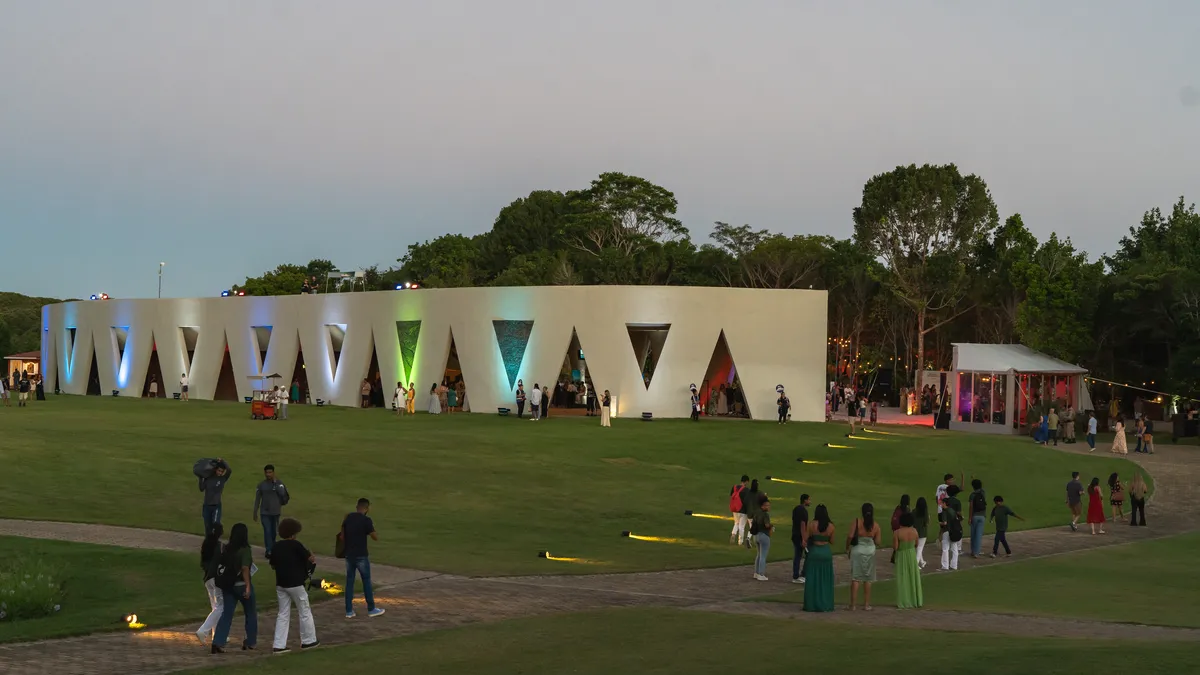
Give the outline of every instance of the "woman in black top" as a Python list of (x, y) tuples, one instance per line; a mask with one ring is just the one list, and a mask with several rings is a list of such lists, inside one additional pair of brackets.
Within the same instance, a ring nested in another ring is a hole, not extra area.
[(201, 552), (201, 565), (204, 575), (204, 585), (209, 598), (211, 609), (210, 614), (196, 632), (197, 639), (204, 645), (211, 641), (213, 632), (222, 613), (223, 605), (223, 593), (215, 587), (214, 578), (218, 562), (223, 551), (221, 540), (223, 532), (223, 526), (219, 523), (215, 523), (202, 543)]
[(316, 647), (319, 643), (316, 637), (315, 625), (305, 584), (315, 567), (315, 557), (296, 537), (303, 527), (296, 519), (286, 518), (279, 524), (279, 534), (281, 539), (273, 548), (270, 562), (276, 573), (276, 592), (279, 610), (277, 616), (274, 638), (273, 652), (278, 653), (288, 652), (287, 641), (290, 625), (291, 605), (296, 606), (300, 624), (301, 649)]
[(223, 594), (223, 608), (211, 646), (212, 654), (223, 653), (232, 625), (234, 613), (238, 604), (242, 605), (245, 616), (245, 638), (242, 644), (243, 651), (255, 649), (257, 638), (257, 617), (256, 598), (251, 578), (254, 569), (251, 547), (248, 540), (248, 527), (243, 523), (237, 523), (232, 527), (229, 542), (221, 556), (216, 577), (214, 581)]
[(601, 407), (600, 414), (602, 427), (610, 427), (611, 425), (610, 419), (611, 409), (611, 395), (609, 390), (604, 390), (601, 402)]

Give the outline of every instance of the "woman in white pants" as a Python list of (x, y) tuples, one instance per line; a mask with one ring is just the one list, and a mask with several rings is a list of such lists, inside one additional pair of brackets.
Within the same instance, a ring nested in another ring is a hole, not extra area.
[(611, 401), (611, 396), (609, 390), (604, 390), (602, 400), (600, 414), (602, 427), (610, 427)]
[(278, 610), (274, 636), (273, 653), (288, 653), (287, 640), (290, 629), (291, 611), (292, 605), (296, 607), (300, 625), (301, 649), (309, 649), (318, 646), (314, 621), (305, 584), (315, 566), (315, 556), (301, 543), (295, 539), (302, 527), (296, 519), (287, 518), (280, 522), (278, 534), (281, 539), (273, 548), (270, 562), (276, 573), (276, 587)]
[(204, 585), (209, 599), (211, 610), (207, 618), (196, 632), (197, 638), (202, 645), (207, 645), (212, 639), (214, 631), (223, 611), (223, 592), (215, 587), (216, 568), (222, 554), (223, 546), (220, 540), (224, 530), (220, 523), (215, 523), (204, 540), (201, 550), (201, 565), (204, 572)]
[(916, 555), (919, 567), (924, 568), (926, 564), (923, 554), (927, 539), (927, 534), (929, 523), (929, 516), (927, 502), (924, 497), (919, 497), (916, 502), (913, 512), (914, 520), (914, 527), (918, 534), (918, 538), (916, 548)]

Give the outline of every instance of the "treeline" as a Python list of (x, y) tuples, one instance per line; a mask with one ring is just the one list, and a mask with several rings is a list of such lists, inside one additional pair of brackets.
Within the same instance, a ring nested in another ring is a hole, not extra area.
[(24, 296), (20, 294), (8, 292), (0, 292), (0, 357), (40, 349), (41, 309), (43, 305), (57, 303), (57, 299)]
[[(1182, 198), (1166, 212), (1154, 207), (1119, 242), (1114, 254), (1094, 260), (1056, 233), (1039, 242), (1017, 213), (1001, 219), (983, 178), (961, 174), (956, 166), (905, 166), (874, 177), (864, 187), (861, 203), (851, 210), (853, 229), (845, 239), (813, 235), (788, 235), (718, 221), (707, 235), (710, 242), (697, 246), (678, 217), (674, 193), (644, 179), (617, 173), (603, 173), (585, 189), (567, 192), (535, 191), (501, 209), (490, 231), (470, 237), (453, 233), (413, 245), (388, 269), (366, 268), (360, 289), (387, 290), (409, 281), (429, 288), (584, 284), (699, 285), (829, 290), (830, 369), (844, 375), (891, 369), (897, 384), (911, 382), (914, 370), (949, 367), (952, 342), (1020, 343), (1122, 381), (1155, 382), (1155, 388), (1187, 395), (1200, 393), (1200, 214)], [(318, 259), (306, 265), (285, 265), (237, 286), (252, 295), (297, 294), (305, 278), (317, 277), (322, 291), (332, 262)]]

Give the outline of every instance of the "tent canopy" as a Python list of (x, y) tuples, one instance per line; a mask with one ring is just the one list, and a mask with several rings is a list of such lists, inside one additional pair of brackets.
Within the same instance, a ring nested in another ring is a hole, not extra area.
[(953, 369), (958, 372), (968, 371), (983, 372), (1006, 372), (1013, 371), (1026, 373), (1086, 374), (1086, 369), (1046, 355), (1022, 345), (1014, 344), (995, 344), (953, 343), (954, 355)]

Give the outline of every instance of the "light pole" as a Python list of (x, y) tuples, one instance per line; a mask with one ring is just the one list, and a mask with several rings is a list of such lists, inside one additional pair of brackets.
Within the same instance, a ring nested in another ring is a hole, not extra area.
[(161, 299), (162, 281), (163, 269), (166, 263), (160, 261), (158, 271), (158, 298)]

